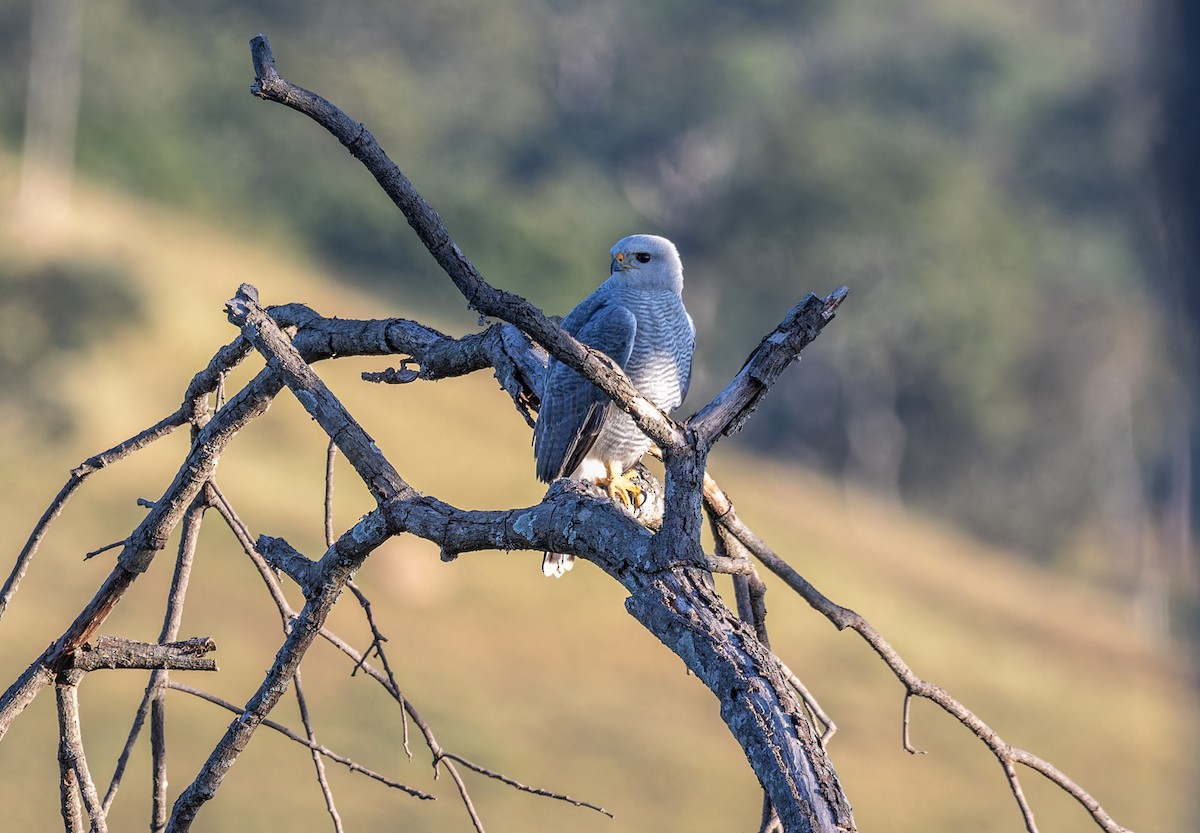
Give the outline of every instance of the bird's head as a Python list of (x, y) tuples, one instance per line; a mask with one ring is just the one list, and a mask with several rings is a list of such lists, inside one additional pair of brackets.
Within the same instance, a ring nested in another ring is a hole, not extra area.
[(616, 243), (611, 250), (612, 259), (610, 273), (641, 284), (677, 288), (682, 286), (682, 264), (677, 250), (673, 243), (665, 238), (646, 234), (638, 234), (626, 237)]

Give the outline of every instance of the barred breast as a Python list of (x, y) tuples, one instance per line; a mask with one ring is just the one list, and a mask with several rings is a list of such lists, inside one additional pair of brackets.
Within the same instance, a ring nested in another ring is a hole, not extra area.
[[(633, 311), (638, 323), (633, 349), (624, 371), (630, 379), (648, 399), (661, 409), (669, 412), (681, 404), (690, 372), (693, 344), (691, 324), (679, 294), (668, 289), (637, 290), (631, 289), (622, 293), (619, 302)], [(588, 457), (600, 460), (617, 460), (627, 469), (638, 461), (650, 447), (651, 442), (636, 426), (631, 417), (610, 403), (604, 426)]]

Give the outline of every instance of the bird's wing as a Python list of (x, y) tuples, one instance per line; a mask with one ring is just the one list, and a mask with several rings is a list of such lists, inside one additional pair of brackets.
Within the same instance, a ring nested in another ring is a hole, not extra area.
[[(538, 418), (534, 432), (534, 445), (538, 478), (545, 482), (570, 474), (580, 463), (592, 447), (605, 421), (609, 401), (602, 391), (566, 365), (552, 359), (548, 368)], [(627, 307), (602, 302), (590, 303), (590, 298), (567, 317), (563, 326), (583, 343), (604, 353), (624, 369), (631, 354), (637, 326), (635, 315)]]
[(685, 310), (684, 314), (687, 322), (687, 331), (683, 348), (680, 354), (681, 366), (680, 397), (680, 404), (685, 399), (690, 385), (695, 344), (695, 326), (692, 317)]

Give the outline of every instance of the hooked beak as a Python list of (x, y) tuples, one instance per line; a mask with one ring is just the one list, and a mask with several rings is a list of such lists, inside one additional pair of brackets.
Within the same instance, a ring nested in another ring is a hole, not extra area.
[(613, 274), (626, 268), (625, 260), (625, 256), (623, 252), (618, 252), (611, 261), (610, 268), (610, 274)]

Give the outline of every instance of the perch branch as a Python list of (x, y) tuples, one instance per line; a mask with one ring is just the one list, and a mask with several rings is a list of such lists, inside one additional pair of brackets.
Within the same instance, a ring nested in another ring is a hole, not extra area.
[(251, 54), (256, 77), (250, 91), (257, 97), (287, 106), (313, 119), (341, 142), (353, 156), (363, 164), (403, 214), (423, 244), (459, 290), (471, 308), (483, 315), (506, 321), (539, 342), (560, 361), (581, 372), (632, 417), (640, 429), (662, 447), (682, 447), (687, 442), (680, 427), (640, 394), (620, 368), (603, 354), (581, 344), (522, 297), (491, 287), (454, 242), (437, 214), (420, 195), (405, 174), (390, 160), (369, 130), (322, 97), (289, 82), (279, 74), (269, 40), (261, 34), (250, 40)]
[[(632, 570), (608, 570), (632, 589), (629, 611), (686, 660), (689, 652), (679, 640), (702, 640), (716, 649), (713, 664), (688, 663), (724, 702), (735, 677), (747, 669), (762, 670), (760, 658), (746, 658), (738, 670), (715, 646), (734, 639), (724, 618), (725, 606), (715, 594), (705, 599), (701, 618), (682, 622), (673, 608), (678, 590), (703, 593), (684, 565), (705, 563), (699, 544), (700, 493), (705, 445), (653, 407), (605, 357), (583, 347), (524, 300), (487, 285), (451, 239), (442, 222), (385, 154), (367, 129), (321, 97), (288, 83), (279, 74), (267, 39), (260, 35), (250, 42), (256, 78), (251, 92), (260, 97), (287, 105), (320, 123), (366, 166), (404, 214), (424, 244), (475, 310), (513, 324), (545, 346), (551, 354), (589, 379), (632, 416), (638, 427), (663, 449), (667, 469), (666, 504), (670, 509), (649, 548), (626, 550), (622, 560), (637, 562)], [(849, 808), (824, 753), (786, 683), (779, 679), (779, 687), (765, 687), (727, 710), (726, 721), (745, 749), (752, 766), (769, 791), (782, 819), (795, 830), (852, 828)], [(778, 719), (802, 728), (782, 768), (774, 744), (780, 730), (771, 722)], [(647, 571), (673, 567), (660, 584), (650, 579)], [(390, 502), (390, 509), (411, 510), (418, 500)], [(766, 720), (744, 719), (755, 708), (763, 708), (769, 716)], [(595, 555), (613, 562), (613, 541), (605, 541), (605, 551)], [(451, 557), (464, 549), (459, 543), (450, 548), (442, 538), (442, 551)], [(400, 523), (397, 528), (415, 531), (408, 523)], [(419, 509), (440, 509), (430, 502)], [(564, 553), (572, 550), (544, 546)]]

